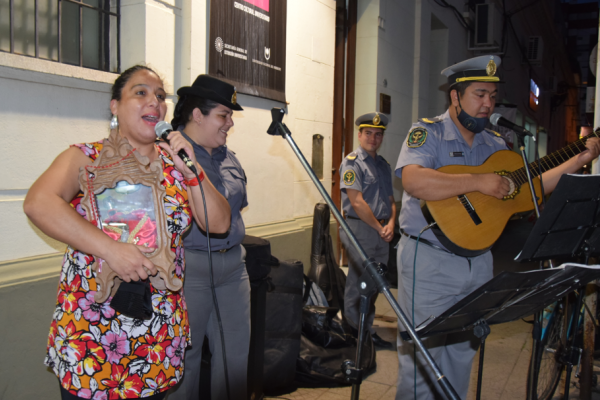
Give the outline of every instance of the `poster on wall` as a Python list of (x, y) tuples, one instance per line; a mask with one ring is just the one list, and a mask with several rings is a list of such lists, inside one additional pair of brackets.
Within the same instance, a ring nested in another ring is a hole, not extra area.
[(285, 92), (286, 28), (287, 0), (211, 0), (210, 9), (209, 75), (228, 82), (235, 86), (237, 92), (284, 102), (286, 101)]

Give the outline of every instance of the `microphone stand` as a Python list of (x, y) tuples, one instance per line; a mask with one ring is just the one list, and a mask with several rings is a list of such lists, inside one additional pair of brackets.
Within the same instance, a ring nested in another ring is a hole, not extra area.
[[(527, 135), (521, 132), (513, 131), (517, 134), (519, 146), (524, 164), (525, 169), (528, 183), (530, 188), (531, 193), (534, 204), (534, 209), (537, 217), (539, 220), (540, 214), (537, 196), (536, 197), (535, 189), (533, 184), (528, 162), (525, 150), (525, 144), (524, 139)], [(535, 137), (531, 136), (533, 141), (536, 142)], [(543, 192), (541, 195), (543, 196)]]
[(358, 282), (361, 296), (359, 326), (359, 337), (355, 362), (346, 359), (341, 368), (348, 381), (352, 383), (352, 400), (359, 400), (360, 385), (362, 381), (362, 349), (365, 336), (365, 316), (368, 310), (369, 299), (377, 290), (385, 296), (392, 308), (432, 370), (446, 395), (449, 399), (459, 400), (459, 396), (439, 368), (425, 347), (390, 291), (389, 285), (383, 275), (382, 265), (377, 263), (367, 255), (316, 175), (291, 137), (291, 132), (282, 121), (285, 111), (279, 108), (273, 108), (271, 112), (273, 120), (267, 132), (270, 136), (280, 135), (287, 141), (317, 188), (323, 198), (329, 206), (334, 216), (348, 237), (349, 241), (356, 250), (361, 259), (364, 270)]
[[(527, 178), (531, 193), (537, 220), (540, 218), (540, 212), (538, 204), (538, 200), (535, 191), (525, 149), (525, 144), (524, 140), (527, 134), (513, 130), (517, 135), (519, 147), (522, 157)], [(532, 336), (534, 342), (539, 341), (541, 333), (541, 327), (540, 320), (541, 312), (534, 313)], [(535, 373), (535, 368), (530, 368), (529, 375), (530, 373), (529, 380), (531, 383), (529, 386), (529, 391), (527, 394), (527, 399), (537, 399), (537, 394), (533, 392), (537, 385), (534, 381), (538, 379)], [(532, 350), (532, 360), (537, 359), (537, 351), (541, 350), (534, 344)], [(532, 136), (534, 143), (536, 138)], [(540, 263), (540, 269), (542, 269), (541, 261)], [(541, 193), (542, 197), (545, 194)]]

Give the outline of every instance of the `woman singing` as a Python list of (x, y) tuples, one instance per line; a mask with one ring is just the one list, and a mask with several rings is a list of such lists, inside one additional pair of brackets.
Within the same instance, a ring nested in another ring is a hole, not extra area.
[[(108, 138), (94, 143), (76, 144), (62, 153), (31, 187), (24, 204), (25, 212), (32, 222), (49, 236), (68, 244), (61, 272), (57, 303), (51, 325), (45, 362), (58, 375), (63, 399), (113, 399), (136, 398), (161, 399), (166, 396), (166, 391), (178, 382), (183, 372), (183, 351), (189, 339), (187, 314), (181, 291), (159, 290), (150, 285), (152, 300), (152, 315), (149, 320), (133, 319), (119, 313), (110, 306), (111, 297), (105, 303), (96, 303), (93, 298), (97, 290), (96, 273), (91, 267), (95, 260), (103, 259), (124, 282), (144, 280), (157, 273), (156, 267), (144, 254), (154, 250), (133, 244), (116, 241), (88, 221), (84, 211), (79, 204), (83, 196), (79, 184), (79, 170), (95, 161)], [(197, 180), (176, 154), (181, 148), (193, 159), (199, 172), (191, 146), (178, 132), (169, 134), (170, 144), (155, 145), (154, 125), (165, 117), (166, 109), (166, 95), (161, 78), (148, 67), (135, 66), (122, 73), (113, 84), (110, 108), (113, 115), (111, 126), (141, 154), (151, 161), (160, 159), (165, 177), (162, 183), (166, 191), (164, 206), (160, 211), (166, 214), (168, 232), (171, 250), (178, 254), (182, 249), (181, 235), (188, 227), (192, 216), (200, 228), (205, 226), (203, 203)], [(230, 222), (230, 205), (208, 180), (204, 178), (209, 224), (213, 232), (227, 232)], [(184, 259), (176, 256), (178, 278), (183, 279)]]

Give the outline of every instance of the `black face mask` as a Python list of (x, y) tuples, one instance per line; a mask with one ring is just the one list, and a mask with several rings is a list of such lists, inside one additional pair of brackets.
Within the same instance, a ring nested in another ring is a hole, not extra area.
[(457, 113), (457, 118), (460, 123), (468, 130), (474, 133), (479, 133), (484, 130), (485, 126), (488, 124), (489, 120), (488, 118), (479, 118), (473, 117), (466, 113), (462, 107), (460, 103), (460, 98), (458, 98), (459, 105), (461, 108), (460, 114), (455, 106), (455, 109)]

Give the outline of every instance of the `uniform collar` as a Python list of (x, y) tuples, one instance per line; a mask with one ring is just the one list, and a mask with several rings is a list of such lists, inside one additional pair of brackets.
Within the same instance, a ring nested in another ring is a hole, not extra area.
[[(357, 154), (360, 159), (364, 161), (365, 159), (369, 158), (373, 159), (372, 158), (366, 151), (363, 147), (359, 145), (359, 146), (356, 151)], [(378, 154), (377, 156), (376, 154), (375, 161), (377, 161), (379, 157)]]
[[(442, 116), (444, 127), (444, 140), (450, 141), (451, 140), (457, 140), (466, 145), (467, 144), (459, 130), (450, 116), (449, 108)], [(493, 145), (489, 137), (489, 133), (485, 130), (475, 135), (474, 139), (473, 144), (471, 148), (484, 144), (489, 146)]]
[(221, 160), (225, 158), (225, 151), (227, 147), (226, 145), (220, 146), (212, 150), (212, 155), (208, 153), (208, 152), (203, 146), (199, 145), (192, 140), (182, 129), (179, 130), (182, 134), (192, 145), (195, 152), (200, 152), (204, 156), (210, 158), (214, 158), (218, 160)]

